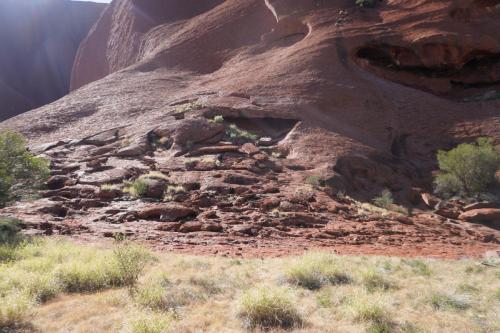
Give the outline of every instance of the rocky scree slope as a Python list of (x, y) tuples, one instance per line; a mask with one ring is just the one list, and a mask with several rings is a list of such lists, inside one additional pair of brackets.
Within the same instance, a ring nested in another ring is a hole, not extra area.
[[(76, 58), (71, 83), (72, 93), (56, 102), (4, 122), (0, 126), (18, 130), (29, 136), (34, 150), (52, 159), (53, 175), (45, 199), (12, 207), (4, 211), (23, 218), (30, 227), (45, 233), (71, 233), (93, 238), (121, 233), (165, 247), (186, 250), (241, 252), (246, 246), (256, 252), (301, 250), (305, 245), (378, 253), (428, 254), (445, 256), (478, 255), (489, 249), (498, 249), (498, 207), (467, 207), (459, 201), (438, 204), (429, 194), (436, 150), (485, 135), (500, 140), (500, 38), (498, 34), (500, 11), (497, 1), (462, 1), (398, 0), (377, 1), (374, 8), (358, 8), (353, 1), (289, 0), (148, 1), (116, 0), (106, 10), (81, 45)], [(369, 200), (388, 187), (394, 194), (397, 202), (413, 208), (413, 217), (369, 209), (342, 194), (347, 193), (355, 199)], [(123, 182), (147, 174), (148, 189), (140, 201), (123, 192)]]

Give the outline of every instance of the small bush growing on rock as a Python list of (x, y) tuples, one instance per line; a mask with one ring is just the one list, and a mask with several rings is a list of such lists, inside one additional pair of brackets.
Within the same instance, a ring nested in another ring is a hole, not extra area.
[(168, 176), (167, 176), (161, 172), (157, 171), (152, 171), (148, 173), (139, 177), (141, 179), (148, 179), (163, 180), (167, 181), (169, 180)]
[(21, 134), (10, 131), (0, 131), (0, 205), (5, 204), (10, 198), (11, 190), (14, 185), (19, 185), (32, 186), (44, 181), (49, 175), (49, 163), (44, 159), (33, 156), (27, 149), (26, 141)]
[(212, 122), (218, 124), (223, 124), (224, 122), (224, 117), (220, 115), (218, 115), (214, 117), (211, 121)]
[(486, 192), (490, 189), (498, 185), (495, 175), (496, 171), (500, 168), (500, 152), (493, 145), (491, 139), (485, 138), (480, 138), (473, 144), (461, 144), (449, 151), (439, 151), (437, 157), (440, 171), (435, 180), (435, 192), (446, 197), (457, 195), (465, 197), (477, 196)]
[(282, 287), (275, 287), (271, 288), (262, 286), (249, 290), (241, 297), (239, 307), (239, 315), (242, 319), (245, 325), (249, 328), (256, 328), (267, 329), (276, 327), (285, 328), (290, 328), (299, 326), (302, 322), (301, 316), (295, 307), (295, 303), (289, 289)]
[(115, 184), (104, 184), (99, 187), (101, 188), (99, 189), (108, 191), (119, 190), (120, 188), (120, 186)]
[(244, 130), (240, 128), (235, 124), (230, 124), (226, 131), (227, 137), (228, 135), (230, 139), (240, 139), (252, 141), (256, 141), (260, 137), (258, 135), (249, 131)]
[(298, 262), (289, 269), (286, 273), (286, 275), (288, 282), (311, 290), (318, 289), (328, 284), (343, 284), (348, 283), (352, 280), (348, 275), (340, 270), (335, 260), (331, 255), (325, 254), (309, 254), (300, 258)]
[(165, 189), (165, 194), (163, 200), (166, 201), (175, 201), (175, 200), (177, 196), (188, 192), (186, 188), (182, 185), (168, 184)]
[(318, 175), (312, 175), (307, 177), (306, 182), (310, 185), (315, 188), (318, 188), (321, 184), (321, 177)]
[(182, 104), (176, 107), (175, 112), (176, 113), (184, 113), (199, 110), (203, 108), (204, 106), (202, 102), (198, 101), (192, 101), (194, 102), (190, 102), (183, 104)]
[(125, 188), (125, 192), (127, 192), (134, 198), (139, 198), (143, 197), (147, 194), (149, 187), (147, 180), (146, 180), (142, 178), (139, 178), (131, 182), (125, 182), (126, 187)]
[(381, 193), (381, 195), (373, 199), (373, 202), (375, 206), (380, 207), (386, 209), (390, 209), (394, 202), (393, 196), (390, 190), (386, 189), (384, 189)]

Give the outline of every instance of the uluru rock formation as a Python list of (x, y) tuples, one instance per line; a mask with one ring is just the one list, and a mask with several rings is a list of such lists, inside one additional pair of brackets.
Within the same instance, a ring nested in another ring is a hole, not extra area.
[(0, 4), (0, 42), (2, 49), (0, 56), (0, 121), (16, 115), (33, 108), (45, 105), (67, 94), (69, 90), (71, 71), (78, 47), (100, 15), (106, 5), (88, 2), (61, 0), (2, 0)]
[[(9, 209), (34, 225), (53, 214), (49, 230), (106, 235), (121, 232), (133, 237), (156, 241), (172, 249), (198, 245), (259, 244), (263, 247), (302, 248), (305, 241), (316, 246), (353, 246), (363, 244), (386, 254), (392, 246), (418, 254), (428, 251), (453, 256), (476, 253), (499, 244), (499, 232), (487, 226), (456, 221), (464, 209), (461, 205), (431, 210), (420, 197), (430, 190), (436, 150), (485, 135), (500, 141), (500, 6), (497, 0), (377, 0), (372, 8), (359, 8), (353, 0), (164, 0), (115, 0), (106, 10), (80, 46), (73, 69), (70, 94), (54, 103), (3, 122), (0, 126), (19, 130), (29, 137), (34, 150), (52, 158), (56, 187), (46, 193), (47, 200)], [(154, 204), (126, 199), (120, 188), (101, 190), (103, 184), (118, 184), (153, 171), (164, 174), (160, 179), (149, 179), (152, 188), (169, 188), (171, 193), (149, 194), (153, 199), (168, 195), (169, 204)], [(398, 202), (416, 209), (412, 217), (365, 211), (342, 193), (361, 200), (369, 200), (385, 188), (392, 190)], [(24, 215), (39, 205), (44, 205), (41, 216)]]

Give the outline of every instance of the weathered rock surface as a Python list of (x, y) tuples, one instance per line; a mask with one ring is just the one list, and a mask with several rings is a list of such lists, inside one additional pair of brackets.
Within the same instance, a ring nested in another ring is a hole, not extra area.
[(461, 214), (459, 217), (459, 219), (470, 222), (478, 223), (482, 223), (490, 225), (500, 231), (500, 209), (490, 208), (484, 208), (478, 209), (470, 210)]
[(0, 5), (0, 40), (2, 51), (0, 55), (0, 121), (16, 115), (33, 108), (39, 107), (66, 95), (69, 91), (70, 78), (74, 60), (80, 43), (86, 36), (92, 26), (98, 19), (105, 5), (89, 2), (58, 0), (43, 1), (39, 0), (1, 0)]

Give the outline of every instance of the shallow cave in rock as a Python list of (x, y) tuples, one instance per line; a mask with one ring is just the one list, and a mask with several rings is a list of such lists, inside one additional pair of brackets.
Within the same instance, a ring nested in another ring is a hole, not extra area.
[[(495, 53), (478, 50), (471, 51), (459, 61), (452, 61), (450, 57), (443, 59), (443, 63), (435, 66), (426, 66), (421, 56), (411, 49), (404, 47), (380, 44), (363, 47), (356, 52), (356, 61), (363, 67), (386, 79), (419, 89), (424, 90), (446, 97), (463, 99), (488, 93), (492, 91), (500, 90), (500, 53)], [(433, 85), (438, 82), (441, 87), (443, 82), (448, 82), (450, 91), (434, 90)], [(429, 45), (427, 49), (435, 49), (438, 45)], [(446, 56), (450, 52), (444, 52)], [(404, 72), (408, 75), (400, 75)], [(425, 45), (422, 49), (426, 49)]]

